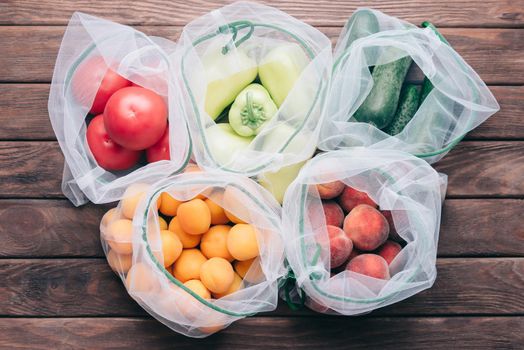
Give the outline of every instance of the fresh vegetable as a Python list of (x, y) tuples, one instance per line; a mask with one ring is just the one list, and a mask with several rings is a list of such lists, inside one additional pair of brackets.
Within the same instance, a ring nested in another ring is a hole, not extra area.
[(367, 9), (361, 9), (354, 13), (351, 17), (349, 21), (347, 26), (349, 33), (348, 38), (346, 44), (346, 49), (356, 40), (378, 32), (379, 30), (379, 24), (377, 19), (375, 15), (371, 10)]
[(229, 123), (235, 132), (242, 136), (250, 136), (258, 134), (259, 130), (277, 113), (278, 109), (267, 91), (262, 85), (254, 83), (244, 88), (236, 98), (229, 111)]
[(150, 163), (162, 160), (170, 160), (169, 136), (169, 129), (167, 126), (164, 134), (157, 143), (150, 147), (146, 151), (146, 158), (149, 164)]
[(412, 61), (411, 57), (406, 56), (398, 60), (382, 65), (375, 66), (372, 74), (373, 82), (373, 87), (363, 103), (355, 113), (354, 116), (357, 121), (369, 123), (381, 129), (389, 125), (393, 118), (397, 108), (401, 88)]
[(87, 128), (86, 135), (88, 145), (98, 165), (105, 169), (105, 170), (112, 171), (124, 170), (134, 166), (138, 161), (140, 157), (140, 152), (132, 150), (126, 149), (114, 142), (109, 136), (105, 128), (104, 123), (103, 115), (99, 115), (93, 118)]
[(112, 95), (107, 104), (104, 113), (104, 120), (107, 131), (113, 140), (124, 147), (133, 150), (142, 150), (152, 146), (159, 141), (164, 134), (167, 126), (167, 107), (162, 97), (150, 90), (138, 87), (127, 87), (117, 91)]
[(203, 57), (204, 68), (208, 83), (205, 100), (205, 112), (214, 120), (218, 117), (225, 108), (232, 103), (240, 92), (248, 85), (255, 80), (257, 73), (257, 66), (255, 61), (248, 56), (242, 49), (236, 48), (224, 54), (222, 52), (221, 47), (211, 49), (211, 52)]
[(390, 135), (394, 136), (401, 132), (417, 112), (419, 105), (419, 90), (418, 86), (411, 84), (406, 84), (403, 88), (401, 92), (398, 107), (392, 122), (390, 123), (384, 131)]
[(303, 70), (308, 65), (309, 60), (300, 46), (296, 44), (287, 44), (278, 46), (270, 51), (262, 60), (258, 69), (258, 73), (261, 83), (269, 92), (273, 100), (279, 108), (281, 106), (289, 93), (293, 88)]
[(420, 106), (429, 94), (433, 89), (434, 87), (430, 80), (426, 77), (424, 77), (424, 78), (418, 103), (419, 105)]
[(244, 137), (239, 135), (233, 130), (229, 124), (219, 123), (212, 126), (206, 129), (206, 138), (211, 154), (219, 166), (223, 166), (231, 162), (234, 158), (237, 152), (241, 151), (247, 148), (254, 137)]
[(81, 64), (75, 74), (72, 80), (72, 88), (74, 96), (79, 103), (87, 105), (90, 101), (86, 101), (93, 91), (97, 91), (94, 99), (90, 108), (90, 113), (97, 115), (103, 113), (106, 104), (111, 95), (120, 89), (131, 85), (131, 82), (124, 78), (108, 67), (103, 58), (99, 56), (94, 56)]
[(267, 172), (260, 175), (258, 179), (258, 182), (271, 193), (280, 204), (282, 204), (284, 197), (286, 191), (290, 184), (294, 181), (303, 165), (304, 165), (306, 161), (304, 161), (288, 166), (282, 168), (275, 172)]
[(311, 140), (312, 135), (307, 135), (304, 129), (300, 133), (298, 128), (288, 123), (279, 123), (266, 132), (264, 130), (264, 140), (261, 151), (268, 152), (295, 153), (300, 153), (306, 148), (311, 148), (311, 154), (312, 156), (316, 147), (311, 147), (313, 144)]

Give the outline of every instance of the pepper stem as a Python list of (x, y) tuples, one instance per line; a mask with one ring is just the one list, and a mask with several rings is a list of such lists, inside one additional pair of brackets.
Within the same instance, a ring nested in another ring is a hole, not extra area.
[(246, 103), (245, 107), (241, 110), (241, 120), (243, 125), (247, 126), (252, 129), (256, 129), (264, 123), (266, 119), (264, 108), (259, 104), (253, 102), (251, 92), (246, 92)]

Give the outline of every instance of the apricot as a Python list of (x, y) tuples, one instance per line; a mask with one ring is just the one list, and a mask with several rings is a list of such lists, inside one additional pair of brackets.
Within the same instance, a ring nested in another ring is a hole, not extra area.
[(207, 258), (220, 257), (225, 259), (231, 262), (234, 260), (229, 251), (227, 245), (227, 240), (229, 232), (231, 227), (227, 225), (217, 225), (211, 227), (206, 233), (202, 235), (200, 246), (201, 251)]
[(129, 186), (124, 193), (123, 198), (121, 201), (121, 209), (123, 216), (129, 219), (133, 219), (134, 214), (137, 206), (140, 201), (145, 195), (149, 187), (149, 185), (142, 183), (137, 183)]
[(247, 260), (243, 261), (234, 261), (234, 268), (240, 277), (244, 279), (249, 282), (254, 284), (262, 282), (265, 278), (262, 268), (260, 264), (260, 260), (257, 258)]
[(177, 213), (178, 206), (183, 202), (179, 201), (166, 192), (162, 192), (160, 197), (161, 199), (161, 203), (159, 209), (159, 211), (163, 214), (167, 216), (175, 216)]
[(158, 219), (159, 226), (160, 230), (166, 230), (168, 229), (168, 225), (166, 221), (166, 220), (159, 216)]
[(226, 217), (232, 222), (236, 224), (247, 224), (243, 220), (239, 218), (230, 212), (226, 210), (224, 210)]
[(346, 217), (344, 221), (343, 228), (346, 234), (352, 241), (355, 247), (361, 250), (368, 251), (374, 250), (384, 243), (387, 239), (389, 232), (389, 226), (387, 220), (378, 210), (371, 206), (364, 204), (360, 204), (353, 209)]
[(237, 260), (243, 261), (251, 259), (259, 255), (259, 249), (255, 230), (253, 226), (248, 224), (237, 224), (230, 229), (227, 239), (227, 248), (231, 255)]
[(322, 201), (322, 204), (324, 212), (326, 224), (338, 227), (342, 227), (342, 225), (344, 218), (344, 213), (341, 207), (334, 201), (330, 200), (326, 201)]
[(177, 235), (173, 232), (168, 230), (161, 230), (160, 235), (162, 243), (162, 250), (164, 267), (169, 267), (178, 259), (182, 252), (183, 247), (181, 242)]
[(197, 198), (184, 203), (180, 204), (177, 210), (177, 216), (181, 227), (186, 233), (198, 235), (207, 232), (211, 224), (211, 214), (209, 208), (203, 200)]
[(222, 258), (217, 257), (213, 257), (201, 265), (200, 274), (200, 279), (205, 286), (213, 293), (223, 293), (227, 291), (230, 287), (234, 280), (234, 272), (231, 264), (226, 260)]
[(247, 223), (240, 217), (249, 217), (249, 209), (244, 205), (249, 200), (247, 196), (238, 189), (232, 186), (227, 186), (223, 193), (223, 198), (224, 208), (229, 208), (230, 210), (224, 209), (226, 215), (230, 221), (236, 224), (243, 224)]
[[(341, 228), (334, 226), (328, 225), (326, 227), (328, 235), (330, 251), (330, 264), (331, 268), (336, 268), (342, 265), (348, 258), (353, 248), (353, 244), (352, 242)], [(324, 244), (328, 242), (326, 242), (320, 242)]]
[(185, 232), (181, 227), (179, 221), (177, 217), (173, 217), (170, 222), (168, 229), (176, 234), (180, 240), (182, 244), (184, 249), (196, 247), (200, 243), (202, 235), (192, 235)]
[(132, 264), (132, 254), (124, 254), (126, 255), (116, 253), (114, 250), (110, 250), (107, 255), (107, 260), (109, 265), (114, 272), (118, 274), (126, 274), (129, 270)]
[(205, 256), (197, 249), (184, 249), (173, 266), (172, 272), (174, 277), (183, 283), (189, 280), (194, 279), (200, 279), (200, 271), (201, 267), (207, 260)]
[(125, 285), (128, 291), (139, 292), (137, 293), (146, 292), (150, 292), (155, 290), (159, 288), (159, 283), (151, 269), (143, 263), (137, 263), (132, 265), (127, 274), (125, 282)]
[(105, 238), (110, 246), (116, 253), (121, 254), (132, 254), (132, 236), (133, 230), (132, 221), (127, 219), (118, 219), (118, 220), (111, 222), (107, 228)]
[(211, 216), (211, 224), (214, 225), (227, 224), (230, 220), (225, 213), (224, 209), (210, 199), (209, 198), (205, 200), (205, 202), (209, 209)]
[(361, 204), (366, 204), (376, 208), (377, 204), (364, 192), (359, 191), (351, 187), (346, 186), (343, 191), (339, 199), (339, 203), (342, 208), (349, 213), (352, 209)]
[(234, 278), (233, 282), (229, 288), (228, 289), (228, 290), (223, 293), (213, 293), (214, 298), (218, 299), (224, 297), (237, 291), (241, 289), (243, 281), (241, 277), (236, 273), (234, 273)]
[(382, 246), (378, 248), (377, 253), (379, 255), (385, 259), (389, 266), (391, 263), (398, 254), (402, 249), (401, 245), (396, 242), (389, 240), (387, 240)]
[(106, 226), (119, 217), (119, 212), (118, 214), (117, 208), (111, 208), (104, 214), (101, 220), (101, 226)]
[(336, 197), (340, 195), (344, 189), (345, 188), (345, 184), (343, 182), (339, 181), (335, 181), (323, 184), (318, 184), (316, 185), (319, 195), (321, 199), (331, 199)]
[(351, 260), (347, 265), (346, 270), (354, 272), (379, 279), (390, 279), (389, 268), (387, 262), (381, 256), (374, 254), (361, 254)]
[(196, 294), (202, 298), (206, 299), (210, 299), (211, 298), (211, 294), (210, 292), (204, 285), (201, 281), (196, 279), (192, 279), (185, 282), (184, 285)]

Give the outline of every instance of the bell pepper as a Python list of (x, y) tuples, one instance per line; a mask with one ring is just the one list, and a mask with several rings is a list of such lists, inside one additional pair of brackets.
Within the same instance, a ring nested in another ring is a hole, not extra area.
[(258, 134), (259, 130), (277, 113), (278, 109), (267, 91), (262, 85), (254, 83), (244, 88), (236, 98), (229, 111), (229, 123), (235, 132), (242, 136), (252, 136)]
[(219, 124), (215, 124), (206, 129), (206, 140), (209, 146), (210, 151), (213, 157), (219, 166), (224, 166), (231, 162), (237, 152), (247, 148), (254, 137), (246, 137), (240, 136), (236, 133), (234, 131), (228, 123), (220, 123)]
[(292, 89), (304, 68), (308, 65), (309, 60), (300, 46), (296, 44), (287, 44), (278, 46), (270, 51), (262, 60), (258, 69), (258, 73), (261, 83), (269, 92), (273, 100), (279, 108), (282, 105), (287, 96)]
[(275, 172), (268, 172), (261, 174), (258, 178), (258, 182), (271, 193), (280, 204), (284, 203), (283, 202), (285, 193), (290, 184), (295, 180), (306, 161), (301, 162), (284, 167)]
[(212, 49), (202, 58), (206, 77), (208, 82), (205, 100), (205, 112), (214, 120), (218, 117), (223, 110), (234, 101), (237, 95), (248, 85), (255, 80), (257, 73), (257, 63), (247, 55), (242, 49), (236, 48), (223, 55), (220, 45)]

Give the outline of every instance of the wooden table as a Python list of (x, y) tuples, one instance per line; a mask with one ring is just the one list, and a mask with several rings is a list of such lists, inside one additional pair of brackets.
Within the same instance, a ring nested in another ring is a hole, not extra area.
[[(195, 340), (178, 335), (147, 315), (126, 293), (120, 282), (107, 266), (99, 241), (98, 224), (104, 208), (90, 205), (75, 209), (64, 197), (60, 187), (63, 158), (47, 117), (47, 100), (53, 67), (65, 26), (73, 11), (78, 10), (135, 26), (146, 33), (176, 40), (183, 25), (195, 17), (220, 6), (223, 1), (201, 0), (195, 2), (156, 0), (137, 2), (111, 1), (3, 0), (0, 6), (0, 212), (0, 348), (54, 349), (59, 348), (211, 348), (429, 348), (522, 348), (524, 344), (524, 164), (524, 0), (371, 1), (366, 4), (417, 24), (425, 20), (431, 20), (489, 85), (501, 105), (501, 111), (471, 133), (436, 167), (450, 176), (440, 237), (437, 281), (433, 288), (411, 298), (363, 317), (329, 317), (304, 310), (293, 312), (283, 303), (273, 312), (239, 321), (224, 331), (203, 340)], [(315, 26), (335, 41), (345, 21), (360, 4), (354, 1), (301, 0), (297, 1), (265, 1)]]

